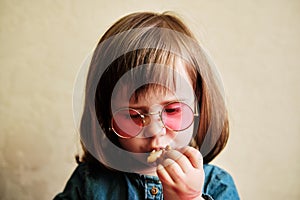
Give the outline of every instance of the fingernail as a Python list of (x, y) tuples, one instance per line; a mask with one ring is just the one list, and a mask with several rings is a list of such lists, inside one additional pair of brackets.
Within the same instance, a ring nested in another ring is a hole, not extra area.
[(160, 163), (157, 167), (157, 170), (163, 170), (163, 167)]

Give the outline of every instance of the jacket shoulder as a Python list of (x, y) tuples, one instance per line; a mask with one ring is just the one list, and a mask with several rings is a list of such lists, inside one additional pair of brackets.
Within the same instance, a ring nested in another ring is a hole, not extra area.
[(113, 172), (105, 168), (100, 166), (95, 167), (90, 165), (86, 163), (80, 163), (76, 168), (67, 182), (63, 192), (62, 192), (55, 196), (54, 200), (69, 199), (75, 200), (84, 199), (101, 199), (107, 195), (112, 189), (116, 182), (122, 182), (121, 177), (119, 173)]

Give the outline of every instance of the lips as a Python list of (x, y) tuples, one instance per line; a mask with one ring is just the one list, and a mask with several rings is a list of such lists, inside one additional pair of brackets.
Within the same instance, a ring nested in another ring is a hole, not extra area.
[(150, 148), (150, 151), (149, 152), (162, 150), (166, 148), (162, 146), (159, 147), (154, 147)]
[(169, 144), (167, 145), (155, 146), (150, 148), (148, 152), (150, 153), (154, 151), (164, 150), (168, 150), (172, 149), (170, 145)]

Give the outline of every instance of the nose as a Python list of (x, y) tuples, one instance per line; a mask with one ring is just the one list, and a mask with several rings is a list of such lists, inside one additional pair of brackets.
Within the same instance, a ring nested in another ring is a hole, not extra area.
[(144, 137), (153, 137), (162, 136), (166, 134), (166, 129), (159, 115), (151, 115), (146, 117), (147, 119), (147, 124), (145, 124), (144, 131)]

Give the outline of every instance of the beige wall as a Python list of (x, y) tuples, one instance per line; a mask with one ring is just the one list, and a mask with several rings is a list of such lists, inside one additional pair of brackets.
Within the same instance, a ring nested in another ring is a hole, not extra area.
[(85, 56), (94, 46), (101, 34), (118, 18), (130, 12), (143, 10), (158, 11), (172, 10), (182, 15), (204, 44), (216, 62), (222, 74), (226, 90), (231, 122), (231, 135), (228, 145), (222, 154), (213, 162), (228, 170), (234, 177), (242, 199), (300, 199), (300, 76), (300, 0), (266, 0), (258, 1), (236, 0), (212, 1), (157, 0), (153, 1), (137, 0), (100, 1), (58, 0), (0, 0), (0, 7), (0, 162), (0, 198), (5, 200), (24, 199), (50, 199), (58, 192), (62, 190), (75, 165), (73, 157), (79, 150), (74, 126), (71, 106), (73, 83), (78, 69)]

